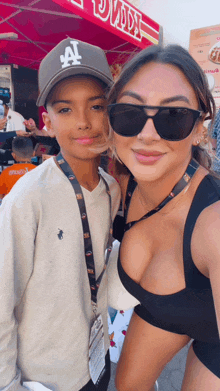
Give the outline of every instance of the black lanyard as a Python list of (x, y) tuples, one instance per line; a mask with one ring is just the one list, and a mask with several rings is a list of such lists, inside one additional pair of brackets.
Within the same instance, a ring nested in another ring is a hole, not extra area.
[(63, 157), (61, 153), (60, 153), (55, 157), (60, 167), (70, 182), (74, 190), (78, 204), (80, 214), (82, 223), (84, 242), (85, 257), (88, 275), (91, 293), (91, 300), (94, 313), (96, 313), (97, 305), (97, 295), (100, 284), (108, 263), (112, 247), (113, 238), (112, 234), (113, 230), (113, 226), (111, 214), (111, 197), (108, 183), (106, 181), (102, 175), (102, 178), (106, 187), (106, 191), (109, 197), (110, 213), (110, 227), (108, 240), (106, 249), (105, 254), (105, 263), (102, 272), (96, 280), (95, 272), (95, 268), (91, 237), (87, 215), (85, 203), (82, 190), (80, 185), (78, 181), (71, 168), (67, 162)]

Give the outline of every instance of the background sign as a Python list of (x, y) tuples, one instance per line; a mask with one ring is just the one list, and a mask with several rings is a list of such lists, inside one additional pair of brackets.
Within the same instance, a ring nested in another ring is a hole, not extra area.
[(207, 77), (209, 84), (210, 89), (215, 100), (216, 105), (217, 109), (220, 108), (220, 25), (214, 26), (192, 30), (190, 36), (190, 43), (189, 52), (201, 67), (204, 71)]

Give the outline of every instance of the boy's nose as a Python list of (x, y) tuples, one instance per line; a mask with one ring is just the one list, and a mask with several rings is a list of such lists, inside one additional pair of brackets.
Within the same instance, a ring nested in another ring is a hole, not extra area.
[(89, 124), (87, 123), (78, 123), (77, 126), (78, 129), (81, 130), (85, 130), (90, 128)]
[(86, 130), (91, 128), (91, 126), (88, 116), (84, 113), (80, 113), (82, 114), (78, 114), (77, 118), (76, 125), (79, 130)]

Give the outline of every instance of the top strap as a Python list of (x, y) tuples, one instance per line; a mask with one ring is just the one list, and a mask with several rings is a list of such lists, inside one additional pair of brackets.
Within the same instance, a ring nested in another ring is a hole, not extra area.
[(127, 187), (125, 200), (124, 209), (124, 214), (125, 224), (127, 220), (127, 218), (128, 212), (131, 200), (131, 198), (135, 189), (137, 185), (137, 183), (134, 179), (133, 175), (131, 174), (129, 178), (128, 184)]
[(130, 175), (126, 191), (126, 195), (125, 199), (123, 215), (117, 214), (114, 220), (113, 225), (113, 237), (119, 241), (120, 242), (122, 241), (124, 234), (124, 232), (125, 224), (127, 220), (127, 216), (130, 203), (132, 195), (137, 184), (134, 179), (135, 178), (131, 175)]

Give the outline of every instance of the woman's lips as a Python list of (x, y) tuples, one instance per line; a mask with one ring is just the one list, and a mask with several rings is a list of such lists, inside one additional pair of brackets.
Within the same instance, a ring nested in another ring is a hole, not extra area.
[(154, 164), (155, 163), (163, 157), (164, 155), (163, 153), (156, 151), (151, 151), (153, 152), (147, 151), (134, 151), (135, 158), (141, 163), (148, 165)]

